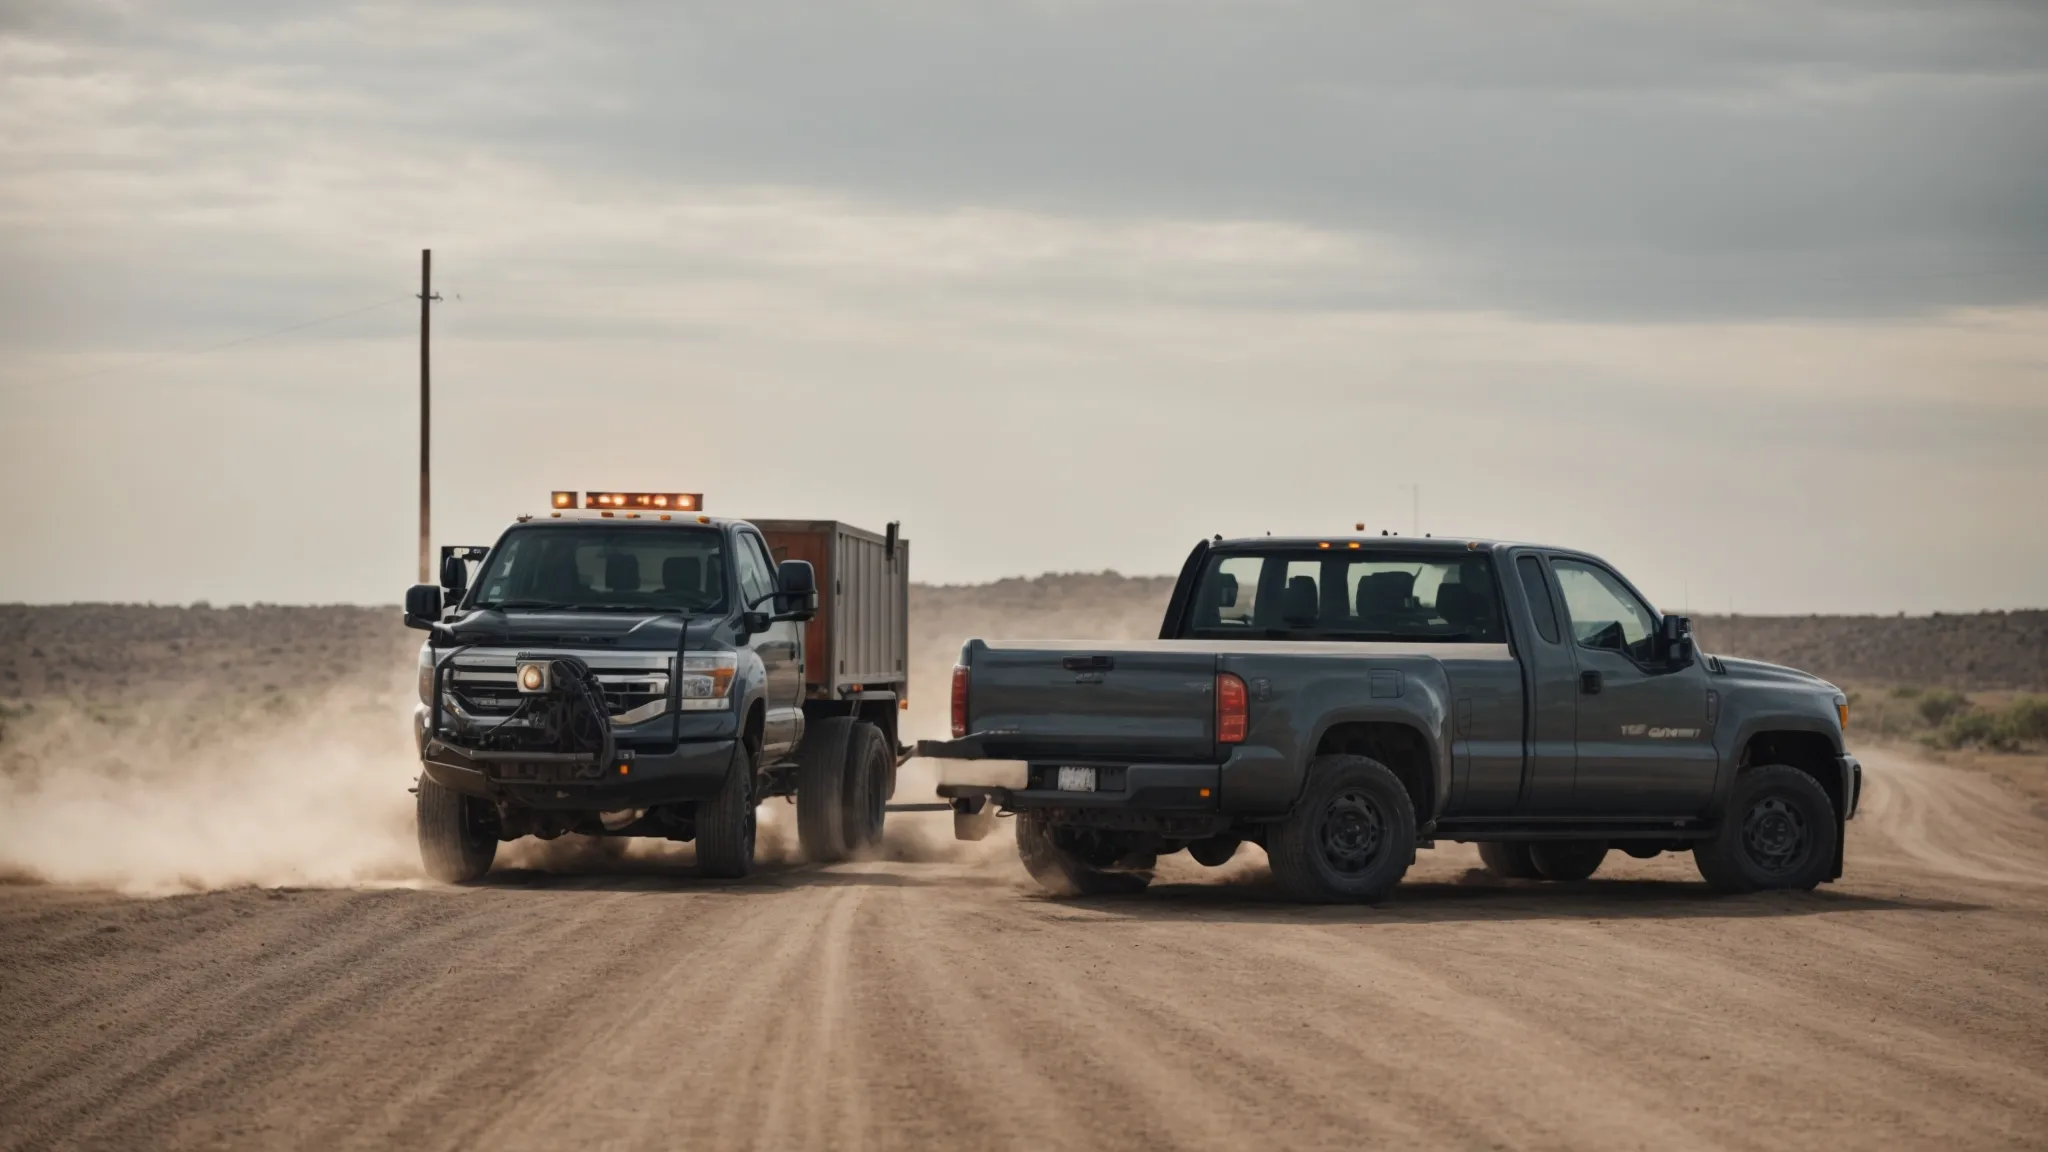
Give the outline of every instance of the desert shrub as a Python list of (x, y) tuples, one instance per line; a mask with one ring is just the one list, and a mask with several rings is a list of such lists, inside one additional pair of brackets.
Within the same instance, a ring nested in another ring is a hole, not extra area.
[(1931, 738), (1931, 742), (1950, 749), (1971, 746), (1977, 746), (2006, 751), (2013, 745), (2000, 722), (2001, 714), (1996, 712), (1974, 711), (1950, 715)]
[(2048, 698), (2029, 696), (2018, 698), (2003, 708), (1965, 711), (1951, 715), (1928, 740), (1932, 743), (1949, 748), (1972, 746), (2002, 751), (2016, 751), (2027, 745), (2048, 742)]
[(2016, 741), (2033, 743), (2048, 742), (2048, 697), (2036, 696), (2025, 696), (2015, 700), (2002, 712), (2008, 734)]
[(1971, 702), (1967, 696), (1949, 689), (1938, 689), (1925, 693), (1919, 700), (1918, 709), (1923, 719), (1930, 725), (1939, 727), (1970, 708)]
[(1896, 699), (1908, 700), (1916, 698), (1921, 694), (1922, 690), (1919, 686), (1902, 684), (1894, 687), (1891, 694)]

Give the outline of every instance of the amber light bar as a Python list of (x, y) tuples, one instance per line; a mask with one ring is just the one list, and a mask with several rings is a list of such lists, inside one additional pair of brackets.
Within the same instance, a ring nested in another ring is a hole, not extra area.
[[(698, 511), (702, 509), (703, 498), (701, 493), (590, 492), (585, 492), (583, 507), (587, 509), (655, 511)], [(554, 493), (557, 507), (568, 507), (560, 499), (571, 493)]]

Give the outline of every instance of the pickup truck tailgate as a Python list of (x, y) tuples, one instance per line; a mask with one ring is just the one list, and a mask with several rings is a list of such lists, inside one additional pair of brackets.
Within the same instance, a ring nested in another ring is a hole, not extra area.
[(1059, 641), (1008, 643), (993, 647), (976, 639), (961, 654), (969, 669), (968, 734), (981, 736), (987, 756), (1040, 761), (1053, 759), (1183, 761), (1213, 759), (1215, 655), (1169, 642), (1089, 647)]

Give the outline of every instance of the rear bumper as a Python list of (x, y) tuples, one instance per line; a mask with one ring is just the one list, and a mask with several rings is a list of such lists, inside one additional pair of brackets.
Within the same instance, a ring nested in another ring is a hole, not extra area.
[[(1047, 763), (982, 760), (978, 741), (971, 737), (960, 741), (919, 741), (917, 755), (938, 760), (937, 795), (952, 801), (985, 798), (1008, 810), (1036, 809), (1103, 810), (1172, 813), (1213, 813), (1219, 810), (1220, 768), (1217, 764), (1134, 764), (1125, 762), (1077, 760)], [(1065, 791), (1054, 786), (1061, 764), (1096, 768), (1098, 791)]]

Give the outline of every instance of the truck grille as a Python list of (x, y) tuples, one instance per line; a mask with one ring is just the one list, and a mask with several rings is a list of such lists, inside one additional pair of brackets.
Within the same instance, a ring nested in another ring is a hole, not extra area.
[[(669, 688), (668, 656), (655, 654), (627, 656), (613, 653), (580, 654), (597, 680), (614, 723), (636, 723), (665, 713)], [(516, 686), (517, 654), (470, 653), (458, 658), (448, 678), (448, 692), (457, 710), (477, 720), (502, 719), (516, 712), (524, 698)], [(535, 658), (559, 654), (532, 653)]]

